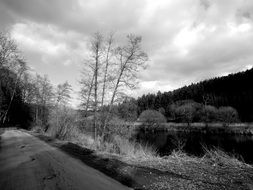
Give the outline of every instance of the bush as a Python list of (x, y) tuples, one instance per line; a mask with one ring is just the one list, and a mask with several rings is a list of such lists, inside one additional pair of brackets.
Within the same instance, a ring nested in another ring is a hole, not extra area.
[(143, 111), (140, 115), (138, 120), (141, 122), (142, 122), (146, 124), (151, 125), (158, 124), (158, 125), (162, 123), (166, 123), (166, 119), (164, 115), (159, 112), (155, 110), (147, 110)]
[(216, 107), (209, 105), (205, 105), (189, 100), (185, 100), (183, 101), (179, 101), (170, 105), (167, 109), (168, 114), (170, 118), (178, 122), (187, 122), (188, 124), (194, 122), (217, 122), (232, 123), (239, 122), (239, 118), (237, 110), (235, 108), (227, 106), (228, 107), (220, 107), (218, 110)]
[(113, 116), (110, 120), (107, 127), (107, 133), (109, 133), (111, 135), (118, 135), (124, 138), (130, 139), (132, 137), (134, 130), (134, 126), (131, 122), (127, 122), (123, 120), (116, 116)]
[(55, 107), (57, 108), (52, 108), (52, 109), (49, 115), (49, 125), (50, 125), (48, 133), (52, 136), (54, 136), (57, 138), (61, 139), (65, 139), (70, 137), (71, 130), (75, 127), (76, 127), (76, 115), (75, 111), (70, 108), (64, 107)]
[(180, 104), (175, 106), (173, 112), (174, 110), (174, 116), (175, 114), (176, 118), (182, 122), (185, 122), (190, 123), (196, 121), (200, 120), (199, 119), (200, 112), (202, 107), (201, 108), (201, 104), (198, 103), (193, 101), (187, 100), (183, 101), (185, 102), (180, 102)]
[(119, 136), (115, 136), (113, 142), (113, 151), (110, 152), (112, 152), (121, 155), (125, 157), (134, 159), (143, 160), (154, 158), (157, 156), (157, 151), (154, 147), (147, 145), (143, 145), (139, 143), (132, 141), (132, 142), (127, 139), (123, 138)]
[(214, 122), (218, 121), (218, 113), (219, 113), (217, 108), (213, 106), (209, 105), (205, 105), (202, 110), (202, 112), (201, 116), (202, 116), (200, 120), (204, 122)]
[(220, 107), (218, 111), (219, 113), (219, 121), (227, 123), (234, 123), (239, 121), (239, 118), (237, 110), (232, 107)]

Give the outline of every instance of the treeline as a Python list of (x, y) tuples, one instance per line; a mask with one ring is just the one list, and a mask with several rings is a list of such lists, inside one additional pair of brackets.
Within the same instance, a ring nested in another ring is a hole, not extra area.
[(38, 125), (47, 130), (50, 120), (49, 115), (53, 113), (52, 110), (58, 109), (62, 105), (66, 105), (70, 98), (71, 86), (66, 82), (54, 88), (47, 76), (33, 75), (30, 71), (23, 56), (20, 52), (16, 44), (7, 33), (0, 33), (0, 127), (16, 126), (28, 129), (32, 125)]
[(214, 106), (210, 105), (206, 105), (196, 102), (192, 100), (182, 100), (170, 103), (165, 110), (162, 106), (157, 109), (153, 108), (153, 107), (140, 111), (138, 105), (137, 107), (138, 100), (132, 99), (128, 99), (117, 105), (115, 105), (113, 111), (114, 115), (126, 121), (136, 121), (148, 123), (153, 123), (176, 122), (190, 123), (195, 122), (203, 122), (210, 123), (214, 122), (231, 123), (240, 122), (239, 116), (237, 110), (230, 106), (222, 106), (218, 108)]
[[(178, 118), (173, 117), (171, 110), (173, 106), (180, 104), (184, 100), (191, 100), (198, 103), (202, 105), (202, 107), (208, 105), (207, 109), (212, 110), (218, 113), (217, 110), (223, 110), (224, 113), (224, 107), (228, 107), (226, 111), (233, 109), (238, 112), (240, 120), (244, 122), (249, 122), (253, 121), (253, 85), (251, 84), (253, 80), (253, 69), (246, 71), (228, 75), (228, 76), (213, 78), (215, 79), (206, 80), (198, 83), (183, 87), (173, 91), (163, 93), (159, 92), (156, 94), (150, 94), (144, 95), (137, 99), (137, 109), (138, 115), (147, 109), (162, 110), (168, 120), (175, 119), (181, 120)], [(219, 122), (218, 115), (214, 120)], [(197, 104), (194, 105), (192, 109), (195, 109)], [(186, 107), (190, 105), (186, 103)], [(212, 108), (209, 106), (213, 106)]]
[(1, 126), (5, 125), (3, 124), (15, 125), (17, 124), (24, 125), (31, 119), (29, 113), (30, 112), (29, 108), (25, 102), (24, 94), (22, 87), (23, 85), (22, 80), (23, 76), (27, 69), (26, 63), (19, 52), (17, 47), (13, 40), (11, 40), (10, 36), (4, 33), (0, 33), (0, 116)]

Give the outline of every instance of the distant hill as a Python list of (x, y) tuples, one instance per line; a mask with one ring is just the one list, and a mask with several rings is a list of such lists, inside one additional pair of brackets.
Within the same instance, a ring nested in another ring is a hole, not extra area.
[(246, 122), (253, 122), (253, 69), (251, 69), (246, 71), (237, 73), (222, 77), (218, 77), (180, 88), (176, 90), (168, 92), (153, 94), (148, 94), (141, 97), (137, 99), (138, 109), (138, 114), (147, 109), (154, 109), (158, 110), (162, 108), (166, 111), (169, 105), (177, 101), (184, 100), (188, 99), (193, 100), (199, 103), (211, 105), (218, 107), (225, 106), (231, 106), (237, 109), (241, 121)]

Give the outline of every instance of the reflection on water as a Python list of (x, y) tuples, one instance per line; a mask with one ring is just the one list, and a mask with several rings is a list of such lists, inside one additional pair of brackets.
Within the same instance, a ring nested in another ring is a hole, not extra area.
[(228, 153), (232, 153), (234, 155), (238, 158), (248, 163), (253, 163), (253, 154), (252, 150), (253, 146), (253, 136), (236, 135), (226, 134), (205, 134), (198, 132), (182, 133), (184, 132), (177, 133), (160, 131), (152, 132), (146, 132), (142, 131), (137, 134), (137, 140), (142, 143), (147, 143), (157, 148), (159, 154), (163, 156), (164, 155), (170, 155), (171, 151), (175, 149), (182, 148), (186, 152), (193, 155), (200, 156), (204, 155), (204, 151), (203, 146), (210, 149), (214, 148), (218, 148)]

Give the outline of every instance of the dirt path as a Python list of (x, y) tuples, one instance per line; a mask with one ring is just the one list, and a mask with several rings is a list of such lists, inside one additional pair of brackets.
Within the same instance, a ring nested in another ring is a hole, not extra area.
[(128, 188), (98, 171), (86, 165), (44, 142), (33, 136), (22, 131), (16, 130), (7, 130), (1, 135), (0, 154), (0, 189), (5, 190), (9, 189), (14, 190), (18, 189), (19, 190), (37, 190), (44, 189), (48, 190), (53, 189), (69, 190), (73, 189), (94, 190), (126, 190)]

